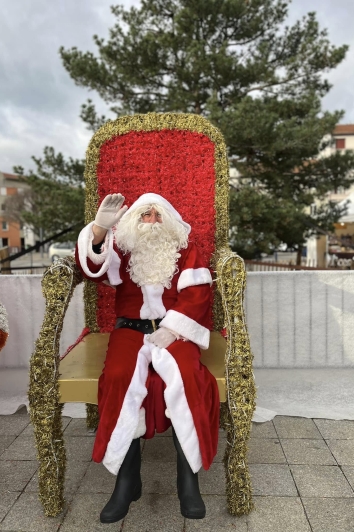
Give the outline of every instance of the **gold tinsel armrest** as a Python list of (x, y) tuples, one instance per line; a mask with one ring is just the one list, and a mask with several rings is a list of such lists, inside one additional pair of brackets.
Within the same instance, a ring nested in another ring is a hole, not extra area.
[(61, 405), (59, 405), (59, 388), (58, 384), (59, 362), (59, 343), (65, 315), (69, 303), (75, 288), (82, 280), (82, 275), (71, 256), (56, 262), (45, 271), (42, 282), (42, 289), (46, 302), (46, 307), (44, 319), (30, 362), (30, 369), (29, 400), (31, 421), (33, 425), (37, 449), (37, 455), (40, 463), (39, 474), (39, 496), (47, 516), (57, 516), (63, 508), (63, 485), (65, 470), (65, 453), (61, 423)]
[(222, 303), (224, 322), (227, 333), (227, 347), (225, 357), (225, 373), (227, 406), (224, 412), (224, 425), (227, 430), (228, 445), (226, 449), (224, 461), (226, 470), (228, 507), (231, 514), (236, 515), (248, 514), (253, 507), (251, 486), (247, 460), (247, 444), (250, 432), (252, 418), (255, 407), (255, 386), (252, 366), (253, 358), (251, 351), (243, 305), (246, 282), (246, 274), (244, 262), (237, 254), (225, 247), (220, 250), (216, 257), (217, 290)]

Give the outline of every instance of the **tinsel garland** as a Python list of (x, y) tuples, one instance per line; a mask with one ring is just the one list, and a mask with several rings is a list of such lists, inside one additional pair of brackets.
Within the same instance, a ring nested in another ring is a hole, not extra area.
[(253, 357), (250, 346), (243, 306), (244, 294), (246, 283), (246, 273), (243, 260), (227, 248), (221, 248), (218, 254), (216, 267), (218, 291), (221, 295), (224, 311), (227, 334), (227, 349), (225, 357), (225, 370), (227, 405), (222, 410), (222, 425), (227, 431), (227, 443), (224, 460), (227, 483), (227, 499), (229, 512), (234, 515), (248, 514), (253, 509), (251, 482), (248, 468), (247, 453), (252, 418), (255, 406), (256, 391), (252, 367)]
[(46, 307), (44, 319), (39, 336), (35, 344), (35, 350), (30, 361), (30, 373), (29, 394), (30, 417), (33, 426), (39, 464), (39, 497), (47, 516), (56, 516), (62, 511), (64, 502), (63, 492), (66, 460), (61, 419), (62, 406), (59, 402), (59, 387), (58, 383), (59, 369), (59, 341), (66, 310), (75, 288), (82, 280), (82, 275), (71, 256), (56, 262), (45, 271), (42, 282), (42, 288), (46, 303)]
[(7, 314), (5, 307), (0, 303), (0, 351), (5, 346), (9, 333), (8, 317)]

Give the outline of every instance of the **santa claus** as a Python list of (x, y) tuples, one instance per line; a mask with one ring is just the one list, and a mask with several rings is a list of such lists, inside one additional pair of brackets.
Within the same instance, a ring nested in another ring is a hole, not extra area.
[(81, 231), (77, 244), (76, 260), (84, 275), (94, 281), (108, 283), (116, 288), (115, 310), (117, 318), (115, 330), (111, 333), (103, 372), (99, 380), (98, 405), (100, 419), (93, 451), (93, 460), (104, 464), (110, 472), (118, 476), (114, 491), (100, 515), (101, 522), (110, 523), (122, 519), (128, 512), (130, 503), (140, 498), (142, 486), (140, 474), (140, 437), (150, 438), (157, 432), (164, 432), (172, 423), (172, 434), (177, 453), (177, 486), (182, 515), (193, 520), (205, 517), (205, 506), (200, 494), (197, 473), (201, 466), (208, 470), (217, 451), (219, 419), (219, 399), (216, 381), (206, 367), (200, 363), (200, 349), (208, 349), (209, 341), (210, 300), (212, 279), (209, 270), (200, 258), (196, 245), (189, 241), (190, 227), (172, 205), (157, 193), (143, 194), (130, 208), (122, 207), (125, 198), (120, 194), (108, 195), (100, 205), (95, 220)]

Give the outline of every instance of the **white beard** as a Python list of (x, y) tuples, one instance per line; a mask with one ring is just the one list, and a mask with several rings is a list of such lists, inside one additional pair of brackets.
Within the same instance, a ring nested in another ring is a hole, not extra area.
[(150, 284), (161, 284), (166, 288), (170, 288), (172, 279), (177, 270), (177, 262), (181, 255), (178, 252), (178, 240), (175, 235), (168, 231), (164, 224), (158, 222), (154, 224), (146, 223), (139, 223), (135, 231), (133, 241), (130, 234), (129, 245), (122, 236), (120, 239), (119, 228), (119, 224), (116, 234), (116, 239), (117, 245), (125, 251), (130, 251), (131, 254), (128, 267), (131, 279), (139, 286)]

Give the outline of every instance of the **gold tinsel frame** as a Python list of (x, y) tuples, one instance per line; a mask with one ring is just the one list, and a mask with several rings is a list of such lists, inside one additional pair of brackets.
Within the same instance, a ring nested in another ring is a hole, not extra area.
[[(228, 211), (229, 174), (226, 146), (220, 131), (199, 115), (169, 113), (165, 114), (150, 113), (143, 115), (126, 116), (107, 123), (94, 134), (87, 151), (85, 175), (86, 185), (86, 224), (94, 219), (98, 204), (96, 169), (99, 161), (101, 145), (115, 136), (134, 131), (157, 131), (165, 129), (186, 130), (203, 134), (211, 140), (215, 147), (215, 170), (216, 176), (215, 195), (216, 229), (213, 265), (216, 272), (217, 290), (215, 295), (213, 312), (215, 329), (220, 330), (227, 326), (227, 349), (225, 371), (227, 390), (227, 403), (223, 411), (222, 421), (227, 433), (227, 444), (224, 462), (226, 471), (228, 508), (232, 515), (248, 514), (253, 507), (251, 488), (247, 462), (247, 446), (255, 403), (255, 388), (252, 367), (252, 357), (243, 309), (243, 299), (246, 276), (243, 260), (228, 249), (229, 216)], [(46, 315), (31, 363), (30, 401), (32, 422), (34, 426), (40, 466), (40, 497), (47, 515), (56, 516), (63, 508), (63, 487), (65, 468), (65, 453), (60, 422), (61, 408), (58, 402), (58, 342), (65, 311), (75, 286), (82, 279), (72, 261), (62, 261), (62, 267), (48, 270), (42, 283), (47, 303)], [(93, 333), (98, 331), (96, 315), (97, 290), (95, 283), (85, 281), (84, 299), (85, 303), (85, 324)], [(95, 423), (95, 406), (87, 408), (91, 424)], [(46, 367), (46, 378), (38, 375)], [(48, 323), (55, 324), (54, 330), (48, 328)], [(48, 447), (53, 450), (48, 454)]]

